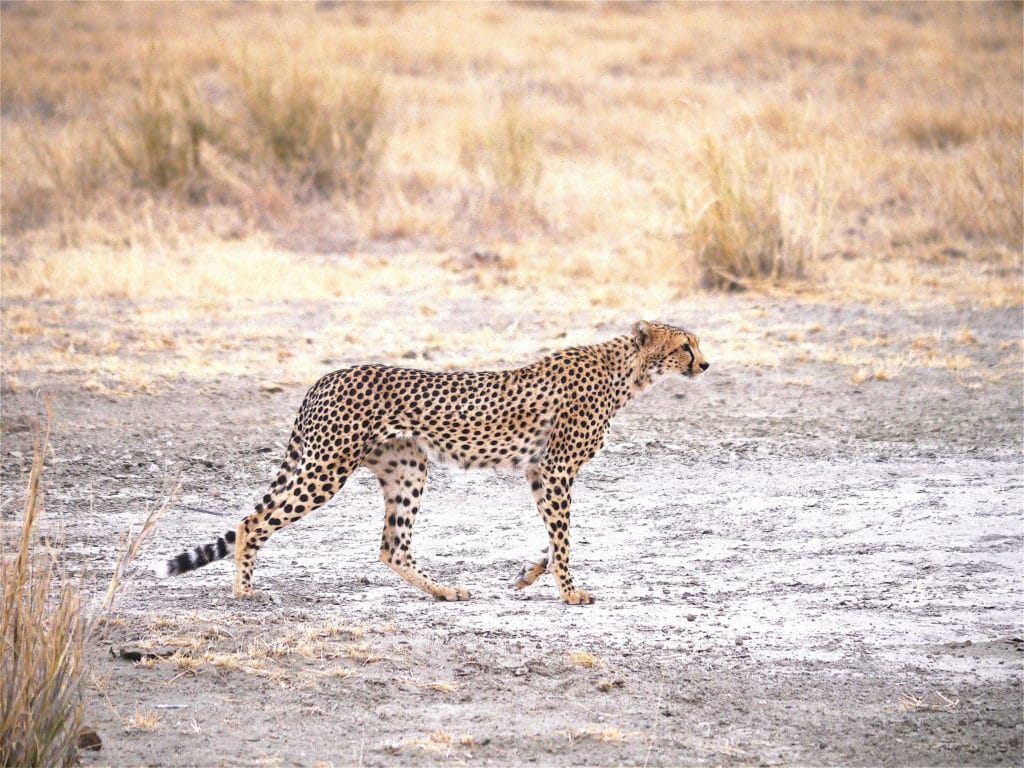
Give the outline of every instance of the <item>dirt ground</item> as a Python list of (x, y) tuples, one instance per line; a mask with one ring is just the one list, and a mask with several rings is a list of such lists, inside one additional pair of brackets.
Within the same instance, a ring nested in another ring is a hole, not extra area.
[[(228, 530), (251, 508), (277, 464), (304, 386), (267, 387), (260, 377), (170, 382), (153, 393), (125, 397), (84, 391), (68, 378), (26, 377), (3, 397), (3, 526), (13, 530), (31, 454), (30, 422), (43, 412), (41, 391), (53, 393), (56, 415), (45, 482), (47, 534), (62, 534), (70, 567), (85, 570), (84, 588), (99, 596), (109, 578), (120, 533), (163, 498), (169, 480), (180, 478), (180, 490), (134, 569), (101, 638), (91, 645), (87, 722), (103, 739), (102, 751), (83, 755), (83, 765), (773, 765), (1020, 765), (1024, 757), (1022, 531), (1021, 310), (934, 306), (919, 308), (724, 297), (705, 299), (697, 313), (669, 307), (660, 319), (684, 323), (699, 335), (712, 368), (701, 382), (666, 381), (617, 415), (603, 451), (583, 470), (574, 488), (573, 569), (576, 582), (598, 595), (592, 607), (563, 606), (548, 575), (523, 593), (508, 588), (521, 563), (544, 547), (544, 533), (522, 476), (432, 467), (415, 538), (419, 561), (439, 580), (467, 585), (474, 597), (466, 603), (435, 603), (376, 562), (382, 507), (376, 480), (362, 469), (330, 505), (271, 538), (256, 563), (257, 600), (233, 600), (231, 561), (160, 581), (144, 567)], [(968, 369), (920, 365), (862, 376), (840, 360), (729, 356), (727, 317), (739, 317), (766, 341), (781, 327), (802, 326), (820, 348), (857, 349), (858, 339), (936, 340), (940, 350), (969, 356)], [(492, 322), (514, 310), (480, 306), (459, 309), (465, 324)], [(541, 331), (524, 315), (516, 333), (543, 346)], [(597, 340), (625, 330), (610, 326), (594, 331)], [(116, 657), (125, 650), (142, 652), (140, 662)], [(289, 308), (312, 316), (326, 307)]]

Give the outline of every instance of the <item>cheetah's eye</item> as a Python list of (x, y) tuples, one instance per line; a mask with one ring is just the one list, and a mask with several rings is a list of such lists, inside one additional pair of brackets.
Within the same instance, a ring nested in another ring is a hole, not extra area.
[(682, 347), (682, 350), (687, 353), (692, 353), (692, 351), (691, 347), (688, 343), (684, 343)]

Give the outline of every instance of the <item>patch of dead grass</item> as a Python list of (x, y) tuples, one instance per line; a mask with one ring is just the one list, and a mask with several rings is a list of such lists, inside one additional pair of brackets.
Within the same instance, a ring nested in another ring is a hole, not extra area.
[(158, 714), (153, 710), (136, 710), (124, 719), (124, 725), (125, 729), (131, 731), (151, 731), (157, 729), (160, 724), (160, 719)]
[(456, 734), (443, 730), (437, 730), (420, 737), (408, 737), (396, 743), (386, 746), (389, 751), (396, 754), (406, 749), (413, 749), (430, 753), (444, 753), (448, 754), (455, 748), (470, 749), (478, 743), (471, 734)]
[(604, 661), (599, 657), (591, 652), (579, 649), (571, 649), (567, 655), (570, 663), (587, 669), (603, 669), (606, 665)]
[(438, 680), (440, 681), (434, 681), (426, 684), (426, 687), (431, 690), (442, 693), (449, 693), (449, 694), (458, 692), (459, 688), (456, 684), (450, 682)]
[[(95, 250), (97, 263), (52, 274), (46, 291), (70, 293), (82, 278), (115, 295), (170, 293), (162, 251), (189, 251), (201, 262), (210, 243), (260, 234), (318, 252), (348, 252), (368, 242), (389, 257), (406, 247), (395, 238), (449, 248), (531, 246), (531, 274), (587, 277), (588, 291), (624, 283), (693, 287), (700, 243), (681, 223), (671, 194), (673, 165), (693, 180), (699, 173), (702, 135), (750, 140), (774, 169), (774, 204), (762, 214), (782, 227), (783, 253), (851, 253), (859, 267), (875, 265), (897, 250), (912, 273), (938, 242), (966, 250), (975, 265), (994, 247), (1019, 255), (1021, 247), (1021, 9), (1014, 4), (919, 5), (911, 21), (902, 6), (654, 6), (637, 13), (613, 7), (472, 6), (374, 7), (188, 5), (169, 18), (154, 4), (57, 6), (5, 6), (2, 54), (5, 140), (0, 150), (4, 251), (20, 254), (21, 270), (67, 244)], [(182, 289), (266, 296), (281, 283), (256, 268), (246, 285), (186, 280)], [(358, 89), (368, 121), (339, 109), (325, 82), (356, 82), (367, 73), (372, 87)], [(288, 273), (298, 297), (345, 289), (327, 274)], [(369, 147), (373, 173), (358, 171), (359, 185), (323, 179), (322, 168), (363, 169), (359, 148)], [(867, 284), (826, 261), (812, 278), (857, 291)], [(764, 178), (742, 173), (732, 200), (766, 200)], [(103, 249), (133, 253), (115, 268), (103, 268)], [(144, 146), (130, 149), (118, 129), (131, 125)], [(168, 169), (185, 181), (146, 185), (142, 177), (163, 179)], [(501, 35), (501, 47), (465, 46)], [(731, 165), (743, 167), (732, 145), (723, 149)], [(5, 271), (3, 282), (21, 296), (24, 289)], [(161, 46), (150, 48), (154, 25), (163, 31)], [(781, 272), (773, 266), (765, 279), (772, 288)], [(288, 84), (288, 72), (315, 73)], [(104, 119), (120, 143), (104, 139)], [(281, 134), (298, 125), (299, 139)]]
[(960, 706), (960, 701), (959, 697), (948, 696), (940, 692), (935, 692), (922, 696), (909, 693), (902, 693), (897, 696), (897, 700), (894, 710), (901, 712), (919, 712), (930, 711), (953, 712), (958, 710)]
[(623, 742), (642, 734), (625, 732), (617, 726), (588, 725), (582, 728), (569, 729), (568, 734), (569, 742), (575, 742), (584, 739), (588, 739), (603, 743), (616, 743)]

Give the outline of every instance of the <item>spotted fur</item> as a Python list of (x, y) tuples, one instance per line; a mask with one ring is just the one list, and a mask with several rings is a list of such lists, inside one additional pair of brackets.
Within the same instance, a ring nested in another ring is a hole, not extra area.
[(677, 373), (694, 378), (708, 368), (694, 335), (666, 324), (637, 322), (632, 333), (596, 345), (563, 349), (520, 369), (485, 372), (433, 372), (376, 365), (359, 366), (328, 373), (309, 390), (300, 409), (281, 469), (253, 513), (217, 541), (185, 552), (167, 562), (167, 573), (184, 573), (235, 552), (235, 596), (251, 595), (255, 555), (272, 533), (325, 504), (339, 491), (356, 467), (365, 466), (379, 478), (385, 501), (385, 519), (379, 558), (406, 581), (441, 600), (464, 600), (470, 595), (462, 586), (447, 586), (434, 581), (417, 565), (412, 552), (412, 529), (420, 504), (429, 458), (467, 468), (513, 467), (523, 469), (548, 533), (549, 546), (544, 556), (523, 566), (513, 585), (521, 590), (550, 569), (563, 600), (570, 604), (591, 604), (594, 595), (575, 586), (568, 569), (571, 490), (577, 470), (601, 448), (610, 417), (659, 375)]

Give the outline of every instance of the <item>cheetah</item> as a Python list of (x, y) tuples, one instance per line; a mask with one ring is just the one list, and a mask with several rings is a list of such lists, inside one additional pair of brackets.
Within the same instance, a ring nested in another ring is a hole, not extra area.
[(470, 595), (466, 588), (436, 583), (417, 563), (412, 552), (412, 530), (420, 505), (429, 460), (470, 468), (519, 468), (525, 473), (548, 535), (549, 545), (541, 558), (525, 564), (512, 584), (522, 590), (551, 570), (563, 602), (573, 605), (593, 603), (594, 594), (576, 587), (569, 571), (571, 490), (578, 471), (602, 446), (611, 416), (656, 379), (674, 372), (694, 379), (709, 368), (693, 334), (667, 324), (639, 321), (629, 333), (599, 344), (561, 349), (519, 369), (478, 372), (432, 372), (379, 365), (364, 365), (335, 371), (322, 377), (307, 393), (298, 414), (282, 466), (253, 513), (213, 543), (193, 548), (166, 562), (166, 574), (184, 573), (235, 553), (234, 596), (251, 596), (255, 555), (271, 534), (329, 502), (357, 467), (367, 467), (379, 480), (386, 504), (379, 559), (406, 581), (440, 600), (466, 600)]

